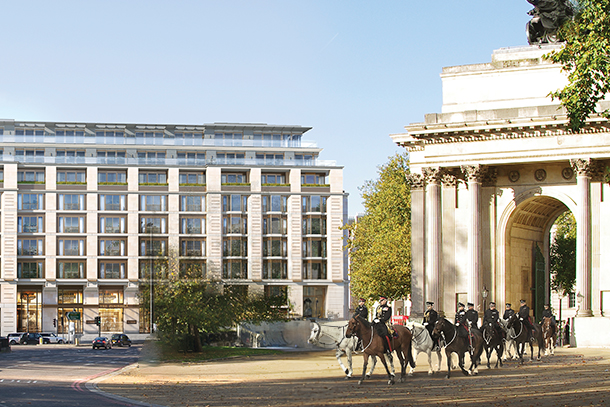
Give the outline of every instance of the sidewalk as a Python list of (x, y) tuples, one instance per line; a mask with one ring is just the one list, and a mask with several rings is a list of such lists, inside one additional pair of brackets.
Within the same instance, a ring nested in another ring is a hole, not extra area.
[[(427, 356), (419, 355), (414, 377), (408, 377), (405, 382), (389, 388), (383, 366), (379, 362), (372, 379), (359, 387), (355, 378), (346, 382), (334, 356), (334, 351), (314, 352), (294, 352), (278, 355), (243, 358), (193, 364), (159, 363), (148, 346), (137, 366), (98, 383), (100, 390), (148, 403), (169, 406), (325, 406), (429, 405), (508, 406), (557, 406), (606, 405), (610, 403), (610, 349), (587, 349), (567, 348), (557, 349), (555, 356), (543, 357), (541, 361), (527, 362), (522, 366), (511, 360), (503, 368), (487, 370), (485, 355), (477, 376), (467, 377), (453, 370), (451, 379), (445, 379), (446, 363), (443, 356), (442, 372), (429, 377), (427, 373)], [(362, 356), (354, 356), (355, 376), (362, 371)], [(433, 366), (438, 362), (433, 354)]]

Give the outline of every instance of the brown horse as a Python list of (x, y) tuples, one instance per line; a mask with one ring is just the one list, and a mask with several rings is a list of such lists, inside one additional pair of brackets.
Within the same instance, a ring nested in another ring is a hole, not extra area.
[(542, 328), (543, 335), (545, 346), (545, 355), (549, 356), (549, 353), (554, 356), (554, 351), (557, 338), (556, 326), (552, 324), (552, 317), (543, 317)]
[[(476, 329), (471, 329), (472, 339), (472, 345), (467, 337), (463, 337), (458, 334), (458, 328), (452, 323), (445, 318), (440, 318), (436, 323), (432, 334), (433, 337), (440, 336), (445, 345), (444, 346), (447, 359), (447, 373), (446, 378), (450, 378), (451, 368), (452, 353), (457, 353), (460, 369), (464, 375), (471, 375), (477, 373), (477, 367), (480, 362), (481, 355), (483, 351), (483, 340), (481, 332)], [(470, 352), (471, 364), (469, 370), (464, 369), (464, 356), (466, 352)]]
[[(368, 360), (370, 356), (376, 356), (380, 358), (385, 368), (388, 375), (388, 384), (394, 384), (394, 375), (390, 373), (384, 356), (385, 352), (384, 342), (385, 338), (379, 336), (371, 324), (365, 319), (355, 315), (349, 322), (345, 335), (348, 339), (353, 335), (358, 337), (362, 342), (364, 362), (362, 378), (357, 382), (361, 384), (365, 378)], [(405, 327), (401, 325), (392, 325), (399, 338), (392, 338), (391, 343), (391, 347), (396, 353), (399, 359), (401, 367), (401, 374), (400, 381), (403, 382), (406, 375), (406, 360), (412, 368), (416, 366), (412, 356), (412, 333)]]
[(524, 363), (523, 355), (527, 353), (525, 349), (526, 343), (529, 342), (531, 354), (531, 359), (533, 362), (534, 358), (532, 341), (536, 341), (538, 345), (538, 353), (537, 360), (540, 360), (541, 350), (545, 349), (544, 341), (541, 326), (535, 322), (531, 325), (535, 328), (530, 339), (525, 325), (521, 320), (519, 314), (515, 313), (508, 319), (507, 326), (509, 328), (513, 328), (515, 332), (514, 340), (517, 345), (517, 354), (520, 360), (520, 364)]

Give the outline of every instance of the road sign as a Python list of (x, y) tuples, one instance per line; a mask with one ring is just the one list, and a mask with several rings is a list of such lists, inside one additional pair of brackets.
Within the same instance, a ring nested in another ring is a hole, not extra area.
[(79, 320), (81, 319), (81, 315), (80, 312), (72, 311), (66, 314), (68, 320)]

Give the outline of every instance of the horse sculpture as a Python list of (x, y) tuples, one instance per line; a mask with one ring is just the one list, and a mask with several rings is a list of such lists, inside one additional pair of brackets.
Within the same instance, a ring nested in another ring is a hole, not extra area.
[[(385, 338), (379, 336), (372, 325), (365, 319), (355, 315), (353, 318), (349, 320), (345, 335), (348, 339), (355, 335), (362, 341), (364, 362), (362, 378), (357, 382), (360, 384), (364, 381), (368, 360), (370, 356), (378, 356), (381, 360), (385, 368), (388, 375), (388, 384), (394, 384), (394, 376), (389, 370), (384, 356), (385, 352), (384, 344)], [(401, 374), (400, 381), (404, 381), (407, 361), (412, 367), (416, 367), (412, 355), (412, 334), (407, 328), (401, 325), (392, 326), (399, 337), (391, 339), (391, 347), (396, 353), (400, 361), (401, 369)]]
[[(412, 339), (414, 354), (413, 359), (417, 360), (418, 353), (425, 352), (428, 356), (428, 360), (429, 366), (428, 375), (432, 375), (434, 372), (432, 364), (432, 350), (434, 346), (434, 342), (431, 337), (427, 329), (421, 324), (413, 322), (408, 322), (407, 326), (412, 332), (413, 339)], [(440, 348), (436, 352), (438, 361), (437, 372), (441, 370), (442, 356)], [(410, 367), (408, 375), (412, 377), (414, 368)]]
[(481, 329), (483, 341), (483, 346), (485, 350), (487, 358), (487, 368), (490, 369), (490, 358), (494, 350), (496, 351), (496, 356), (497, 358), (495, 368), (498, 368), (498, 362), (502, 367), (502, 357), (504, 350), (504, 341), (502, 337), (491, 322), (488, 322), (483, 325)]
[[(458, 356), (458, 364), (464, 375), (471, 375), (477, 373), (477, 368), (483, 348), (483, 339), (480, 331), (473, 329), (471, 330), (472, 346), (468, 337), (463, 337), (458, 335), (458, 328), (452, 323), (445, 318), (441, 318), (436, 323), (433, 332), (433, 336), (440, 335), (445, 344), (444, 346), (447, 360), (447, 373), (446, 378), (450, 378), (451, 372), (451, 354), (455, 352)], [(471, 364), (468, 371), (464, 367), (464, 356), (466, 352), (470, 352)]]
[[(506, 333), (506, 337), (504, 340), (504, 353), (502, 357), (502, 361), (504, 362), (509, 358), (514, 360), (518, 359), (516, 344), (514, 340), (515, 332), (513, 328), (508, 328), (508, 321), (500, 318), (498, 322), (503, 331)], [(511, 352), (511, 349), (514, 349), (514, 356)]]
[(552, 324), (552, 317), (543, 317), (542, 329), (545, 346), (545, 355), (549, 356), (549, 352), (553, 356), (554, 354), (555, 345), (557, 338), (556, 326)]
[(523, 357), (525, 350), (525, 345), (529, 341), (531, 354), (531, 359), (533, 362), (533, 348), (532, 341), (537, 341), (538, 345), (538, 355), (537, 360), (540, 360), (541, 350), (545, 350), (542, 330), (539, 324), (533, 323), (534, 329), (533, 337), (528, 341), (528, 335), (526, 326), (520, 319), (518, 314), (513, 314), (508, 320), (507, 326), (515, 329), (515, 335), (513, 338), (517, 345), (517, 353), (520, 360), (520, 364), (523, 364)]
[[(334, 346), (336, 349), (336, 358), (342, 370), (346, 375), (345, 379), (350, 379), (353, 373), (352, 364), (352, 353), (356, 352), (359, 341), (357, 337), (345, 338), (346, 323), (342, 322), (338, 325), (330, 323), (322, 325), (312, 320), (312, 328), (308, 342), (313, 344), (317, 344), (325, 346)], [(373, 357), (370, 371), (366, 374), (366, 378), (370, 378), (375, 368), (377, 359)], [(345, 354), (347, 362), (347, 367), (342, 363), (342, 358)], [(392, 374), (394, 371), (393, 360), (388, 358), (391, 366)], [(319, 339), (323, 337), (329, 338), (330, 342), (323, 342)]]

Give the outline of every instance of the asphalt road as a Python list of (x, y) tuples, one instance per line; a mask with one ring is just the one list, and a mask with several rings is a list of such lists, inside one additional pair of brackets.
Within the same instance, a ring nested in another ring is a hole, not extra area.
[(93, 350), (91, 346), (57, 345), (12, 345), (12, 352), (0, 353), (0, 406), (77, 406), (87, 407), (112, 406), (125, 406), (130, 404), (112, 400), (86, 390), (85, 382), (98, 376), (118, 370), (137, 361), (142, 346), (136, 344), (131, 347), (117, 347), (107, 350)]

